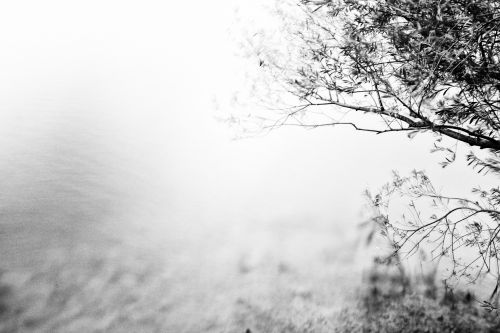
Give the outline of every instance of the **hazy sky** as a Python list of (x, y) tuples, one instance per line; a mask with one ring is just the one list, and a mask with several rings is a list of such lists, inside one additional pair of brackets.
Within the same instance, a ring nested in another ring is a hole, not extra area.
[[(235, 56), (238, 27), (234, 26), (235, 8), (243, 4), (257, 29), (259, 25), (258, 8), (253, 1), (95, 1), (50, 1), (5, 1), (0, 6), (0, 127), (2, 135), (2, 168), (6, 182), (16, 189), (30, 184), (37, 177), (34, 161), (40, 161), (48, 175), (64, 170), (65, 163), (94, 170), (105, 170), (111, 186), (127, 193), (132, 200), (150, 200), (176, 216), (207, 223), (241, 219), (262, 220), (311, 218), (338, 223), (356, 223), (361, 209), (361, 192), (367, 187), (377, 187), (389, 177), (391, 170), (427, 169), (440, 186), (458, 188), (456, 180), (468, 181), (459, 165), (443, 171), (436, 164), (440, 156), (428, 155), (431, 141), (423, 136), (410, 142), (404, 135), (377, 136), (355, 132), (350, 129), (279, 129), (267, 135), (241, 140), (232, 140), (237, 134), (217, 119), (213, 99), (230, 100), (249, 63)], [(245, 18), (245, 10), (237, 14)]]

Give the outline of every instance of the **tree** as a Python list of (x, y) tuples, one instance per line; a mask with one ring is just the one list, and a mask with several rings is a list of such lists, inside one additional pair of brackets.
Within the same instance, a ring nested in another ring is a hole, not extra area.
[[(500, 1), (496, 0), (302, 0), (296, 7), (303, 13), (302, 20), (291, 23), (287, 42), (298, 52), (291, 54), (258, 50), (259, 66), (293, 98), (291, 107), (281, 108), (269, 126), (298, 126), (315, 128), (321, 126), (352, 126), (355, 130), (377, 133), (406, 132), (410, 138), (419, 133), (433, 133), (436, 138), (433, 150), (444, 152), (443, 168), (455, 160), (455, 150), (443, 143), (445, 138), (459, 141), (477, 149), (467, 154), (468, 163), (480, 173), (500, 173)], [(466, 275), (475, 278), (484, 273), (500, 278), (500, 188), (496, 186), (487, 190), (473, 189), (472, 198), (447, 197), (436, 191), (424, 172), (415, 172), (410, 177), (402, 177), (397, 174), (379, 193), (370, 196), (372, 204), (377, 210), (385, 233), (390, 233), (396, 254), (413, 254), (425, 240), (434, 244), (433, 257), (447, 257), (452, 263), (451, 276)], [(389, 198), (396, 193), (410, 198), (409, 208), (414, 212), (413, 216), (391, 221), (388, 216)], [(433, 214), (427, 221), (420, 213), (415, 203), (417, 199), (427, 201), (431, 206), (445, 211), (441, 215)], [(463, 248), (476, 253), (474, 258), (458, 256)]]

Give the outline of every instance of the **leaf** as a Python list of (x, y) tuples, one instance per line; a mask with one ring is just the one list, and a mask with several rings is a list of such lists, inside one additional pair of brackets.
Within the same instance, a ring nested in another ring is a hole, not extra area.
[(490, 301), (491, 301), (498, 291), (500, 281), (498, 281), (493, 292), (492, 293), (490, 297)]
[(408, 138), (412, 139), (420, 132), (417, 130), (410, 132), (407, 134)]
[(366, 239), (366, 245), (370, 245), (373, 239), (375, 233), (375, 229), (372, 229), (368, 235)]

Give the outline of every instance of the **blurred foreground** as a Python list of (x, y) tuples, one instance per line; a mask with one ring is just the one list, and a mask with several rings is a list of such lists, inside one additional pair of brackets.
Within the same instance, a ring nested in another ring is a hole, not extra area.
[(0, 303), (0, 332), (244, 332), (247, 327), (256, 332), (278, 332), (331, 331), (335, 326), (335, 319), (340, 309), (352, 300), (360, 275), (354, 270), (352, 250), (348, 247), (338, 248), (332, 240), (342, 236), (337, 230), (312, 224), (289, 223), (265, 227), (257, 224), (185, 233), (164, 237), (160, 242), (147, 246), (136, 236), (136, 242), (100, 242), (66, 249), (62, 248), (47, 251), (33, 264), (4, 270), (1, 276)]
[[(384, 267), (362, 273), (360, 263), (368, 261), (366, 253), (355, 258), (356, 242), (338, 231), (321, 225), (294, 223), (283, 224), (277, 223), (271, 227), (257, 224), (201, 232), (183, 233), (145, 245), (152, 235), (128, 236), (129, 241), (135, 238), (136, 242), (101, 242), (65, 249), (52, 249), (30, 266), (5, 269), (0, 278), (0, 332), (288, 332), (494, 332), (500, 326), (496, 312), (488, 313), (476, 306), (473, 294), (462, 292), (443, 293), (434, 280), (421, 281), (421, 288), (406, 284), (394, 268)], [(335, 246), (332, 240), (344, 236), (343, 247)]]

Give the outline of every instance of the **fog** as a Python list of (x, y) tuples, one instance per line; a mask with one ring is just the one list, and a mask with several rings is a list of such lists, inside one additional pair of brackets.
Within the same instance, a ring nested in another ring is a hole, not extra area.
[[(249, 61), (238, 57), (234, 17), (238, 2), (224, 1), (157, 2), (153, 1), (9, 1), (0, 5), (0, 155), (1, 194), (0, 246), (4, 268), (16, 272), (31, 272), (55, 250), (68, 251), (84, 247), (105, 249), (112, 244), (121, 244), (140, 249), (154, 247), (157, 254), (169, 258), (182, 251), (182, 270), (206, 278), (212, 264), (220, 269), (233, 260), (244, 270), (269, 259), (269, 253), (306, 272), (310, 256), (327, 248), (334, 252), (356, 244), (358, 226), (366, 217), (362, 192), (367, 188), (377, 188), (389, 178), (392, 170), (426, 169), (442, 188), (460, 189), (454, 180), (460, 177), (465, 182), (463, 162), (444, 171), (437, 164), (441, 157), (428, 154), (432, 138), (418, 137), (411, 141), (403, 135), (379, 136), (354, 132), (348, 128), (306, 130), (298, 128), (282, 128), (263, 134), (237, 139), (238, 134), (222, 120), (213, 100), (230, 100), (245, 76)], [(198, 313), (187, 305), (170, 323), (181, 323), (182, 314)], [(185, 283), (178, 296), (188, 300), (191, 294), (181, 292), (202, 286)], [(226, 275), (214, 279), (222, 283), (235, 279)]]

